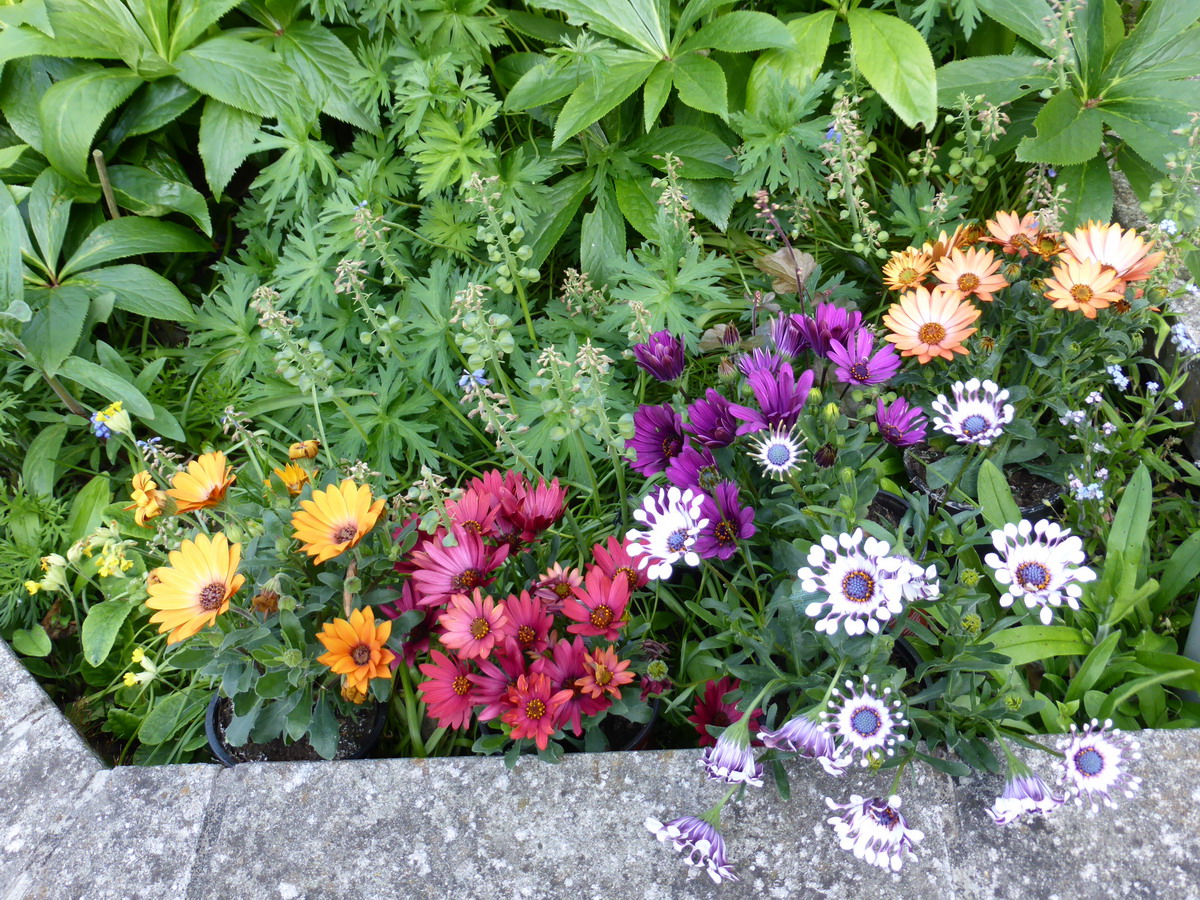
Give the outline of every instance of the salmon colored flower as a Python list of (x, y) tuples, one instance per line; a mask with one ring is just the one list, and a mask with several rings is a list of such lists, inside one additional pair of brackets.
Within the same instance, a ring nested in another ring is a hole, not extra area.
[(900, 302), (892, 304), (882, 321), (892, 331), (884, 339), (895, 344), (903, 356), (915, 356), (922, 365), (938, 356), (952, 361), (954, 353), (968, 354), (963, 342), (978, 329), (969, 326), (981, 315), (980, 311), (968, 303), (961, 302), (952, 295), (937, 286), (931, 291), (919, 286), (915, 291), (901, 295)]
[(572, 696), (570, 689), (553, 692), (549, 677), (538, 672), (519, 676), (515, 685), (509, 689), (508, 701), (512, 707), (502, 715), (503, 721), (512, 726), (511, 737), (515, 740), (526, 738), (533, 738), (539, 750), (546, 750), (551, 735), (558, 729), (559, 710)]
[(1164, 252), (1150, 253), (1153, 242), (1148, 243), (1136, 234), (1133, 228), (1123, 231), (1118, 224), (1106, 224), (1090, 221), (1086, 227), (1077, 229), (1073, 234), (1064, 234), (1063, 239), (1071, 256), (1081, 262), (1089, 259), (1114, 270), (1119, 278), (1126, 282), (1146, 281), (1152, 270), (1166, 257)]
[(577, 679), (575, 684), (581, 692), (593, 698), (600, 698), (607, 694), (620, 697), (621, 687), (632, 682), (635, 677), (635, 673), (628, 671), (631, 661), (619, 659), (611, 647), (598, 647), (592, 650), (592, 654), (584, 659), (584, 666), (587, 673), (584, 677)]
[(1008, 286), (1008, 282), (997, 272), (1001, 263), (991, 250), (969, 249), (965, 251), (956, 249), (949, 256), (942, 259), (935, 267), (934, 276), (943, 288), (958, 300), (964, 300), (973, 295), (985, 302), (993, 302), (992, 292)]
[(370, 488), (366, 485), (358, 485), (351, 479), (345, 479), (340, 486), (331, 486), (323, 490), (314, 490), (310, 499), (300, 501), (301, 509), (295, 512), (292, 517), (293, 537), (302, 542), (302, 551), (314, 558), (314, 563), (320, 564), (337, 556), (356, 545), (377, 523), (385, 502), (383, 498), (373, 501)]
[(447, 648), (456, 650), (461, 659), (485, 658), (491, 655), (493, 649), (498, 642), (503, 645), (505, 634), (509, 621), (502, 605), (498, 605), (492, 597), (484, 596), (477, 587), (470, 598), (465, 594), (456, 594), (452, 596), (449, 610), (439, 617), (438, 624), (444, 631), (441, 637), (442, 642)]
[(925, 276), (931, 271), (933, 264), (929, 256), (911, 248), (902, 252), (894, 253), (888, 263), (884, 265), (882, 272), (885, 286), (892, 290), (906, 291), (924, 283)]
[(553, 616), (541, 598), (535, 595), (531, 596), (527, 591), (521, 591), (519, 595), (511, 595), (503, 602), (502, 609), (509, 622), (503, 630), (504, 652), (508, 654), (516, 654), (529, 653), (535, 656), (546, 650), (549, 645), (550, 632), (553, 625)]
[(304, 459), (312, 459), (316, 457), (320, 446), (320, 442), (314, 439), (292, 444), (289, 448), (289, 459), (293, 460)]
[(390, 620), (375, 624), (373, 608), (352, 610), (349, 619), (335, 618), (332, 622), (324, 623), (316, 638), (328, 650), (316, 660), (327, 666), (335, 673), (345, 676), (345, 684), (364, 693), (368, 690), (370, 679), (391, 679), (392, 674), (390, 666), (396, 655), (385, 646), (390, 635), (392, 624)]
[(282, 468), (273, 468), (274, 473), (284, 485), (290, 495), (295, 496), (301, 494), (305, 485), (309, 483), (314, 474), (292, 462)]
[(1124, 284), (1113, 270), (1093, 260), (1078, 261), (1072, 258), (1064, 257), (1063, 263), (1053, 269), (1053, 277), (1047, 279), (1045, 297), (1052, 301), (1055, 308), (1082, 312), (1087, 318), (1094, 319), (1098, 311), (1123, 298)]
[(158, 487), (153, 478), (148, 471), (141, 471), (134, 474), (132, 481), (132, 496), (133, 504), (125, 508), (126, 511), (135, 510), (135, 521), (140, 526), (146, 526), (148, 521), (161, 515), (170, 502), (168, 495)]
[(1023, 258), (1033, 251), (1039, 232), (1036, 215), (1031, 212), (1019, 217), (1015, 212), (997, 212), (995, 219), (986, 221), (986, 227), (991, 236), (984, 239), (1000, 245), (1002, 252), (1009, 254), (1018, 254)]
[(965, 226), (960, 224), (949, 237), (944, 230), (939, 235), (938, 239), (932, 242), (927, 242), (922, 245), (921, 251), (929, 260), (931, 264), (935, 264), (948, 255), (955, 249), (964, 245), (968, 236)]
[(176, 473), (171, 482), (173, 488), (166, 493), (177, 502), (177, 511), (181, 513), (215, 506), (223, 500), (228, 489), (236, 480), (232, 467), (228, 465), (225, 455), (219, 451), (204, 454), (187, 464), (187, 470)]
[(201, 533), (193, 540), (184, 539), (178, 549), (168, 554), (168, 566), (153, 569), (150, 575), (157, 579), (153, 584), (148, 577), (148, 607), (157, 611), (150, 617), (150, 622), (159, 624), (159, 633), (170, 632), (166, 643), (173, 644), (192, 636), (213, 621), (228, 609), (230, 598), (244, 585), (245, 577), (237, 572), (240, 560), (241, 544), (230, 545), (222, 532), (212, 537)]

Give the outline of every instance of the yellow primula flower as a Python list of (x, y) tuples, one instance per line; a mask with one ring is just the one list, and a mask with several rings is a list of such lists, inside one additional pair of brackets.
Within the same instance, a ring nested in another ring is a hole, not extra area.
[(126, 672), (123, 676), (123, 682), (126, 687), (135, 687), (138, 683), (138, 678), (132, 673)]

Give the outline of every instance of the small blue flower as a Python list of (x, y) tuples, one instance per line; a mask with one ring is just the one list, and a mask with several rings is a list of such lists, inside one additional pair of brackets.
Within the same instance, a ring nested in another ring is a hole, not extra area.
[(1129, 380), (1123, 372), (1120, 366), (1113, 364), (1106, 367), (1106, 371), (1111, 377), (1113, 382), (1120, 390), (1124, 391), (1128, 389), (1129, 385)]
[(1177, 400), (1173, 405), (1173, 409), (1177, 411), (1182, 411), (1184, 407), (1183, 401)]
[(827, 140), (837, 143), (841, 143), (841, 133), (837, 131), (834, 125), (831, 125), (826, 132), (825, 136)]
[(1056, 178), (1058, 173), (1054, 168), (1047, 168), (1047, 176), (1050, 178)]
[(1148, 394), (1153, 395), (1158, 393), (1160, 389), (1160, 385), (1157, 382), (1151, 381), (1146, 383), (1145, 387)]
[(93, 433), (98, 438), (103, 441), (112, 437), (112, 431), (104, 421), (99, 417), (101, 413), (93, 413), (90, 420)]
[(480, 387), (490, 385), (491, 381), (484, 376), (485, 370), (481, 368), (473, 371), (465, 370), (463, 374), (458, 381), (458, 387), (465, 389), (469, 389), (476, 386)]
[(1176, 235), (1178, 231), (1177, 223), (1171, 219), (1164, 219), (1159, 224), (1159, 228), (1168, 235)]
[(1172, 340), (1179, 352), (1185, 355), (1200, 353), (1200, 346), (1190, 332), (1187, 326), (1180, 321), (1171, 327), (1171, 334)]

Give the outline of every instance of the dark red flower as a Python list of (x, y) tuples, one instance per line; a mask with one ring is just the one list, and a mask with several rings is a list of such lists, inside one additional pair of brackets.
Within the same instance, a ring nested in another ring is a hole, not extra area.
[[(698, 693), (693, 715), (687, 718), (695, 727), (699, 735), (699, 746), (714, 746), (717, 740), (706, 730), (709, 725), (720, 728), (724, 728), (742, 719), (744, 714), (737, 709), (737, 699), (726, 700), (724, 696), (740, 689), (740, 680), (727, 676), (718, 680), (707, 682), (703, 694)], [(758, 731), (762, 709), (755, 709), (751, 714), (748, 726), (752, 735)]]

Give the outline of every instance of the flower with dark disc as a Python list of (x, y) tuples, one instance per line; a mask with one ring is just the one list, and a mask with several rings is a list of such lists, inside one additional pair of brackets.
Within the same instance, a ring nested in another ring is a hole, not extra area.
[(1109, 718), (1102, 723), (1093, 718), (1081, 731), (1072, 723), (1070, 736), (1059, 745), (1064, 756), (1062, 776), (1068, 796), (1074, 795), (1077, 806), (1081, 805), (1086, 796), (1094, 809), (1102, 805), (1110, 808), (1115, 805), (1113, 795), (1119, 793), (1130, 799), (1141, 784), (1141, 779), (1128, 771), (1129, 763), (1141, 759), (1139, 742), (1123, 735), (1119, 729), (1112, 728), (1113, 722)]
[(683, 854), (683, 860), (687, 865), (705, 870), (714, 883), (739, 880), (727, 862), (725, 842), (718, 830), (719, 818), (715, 824), (706, 818), (686, 816), (663, 823), (656, 819), (647, 818), (643, 824), (661, 842), (670, 842), (676, 852)]
[(899, 811), (901, 799), (894, 795), (886, 799), (877, 797), (868, 799), (853, 793), (848, 804), (840, 804), (827, 797), (825, 802), (832, 812), (839, 813), (826, 820), (836, 833), (842, 849), (852, 852), (858, 858), (883, 870), (900, 871), (906, 856), (916, 858), (912, 850), (924, 837), (923, 832), (908, 827), (906, 819)]
[(678, 379), (684, 370), (685, 360), (683, 337), (673, 337), (668, 329), (650, 334), (647, 343), (634, 344), (632, 351), (637, 365), (659, 381), (668, 382)]
[(912, 446), (921, 443), (925, 440), (927, 431), (927, 420), (921, 408), (911, 405), (903, 398), (898, 398), (889, 406), (885, 406), (881, 397), (877, 400), (876, 415), (876, 424), (883, 439), (888, 443), (898, 447)]
[(686, 446), (681, 417), (668, 403), (655, 406), (641, 405), (634, 415), (634, 437), (626, 441), (627, 448), (636, 451), (636, 460), (630, 462), (631, 467), (646, 477), (650, 477), (664, 470), (671, 459), (677, 457)]
[(711, 494), (705, 495), (700, 510), (700, 515), (709, 521), (696, 540), (696, 552), (703, 558), (714, 558), (727, 559), (736, 552), (739, 541), (748, 539), (756, 533), (753, 508), (740, 506), (738, 485), (732, 482), (725, 481), (718, 484)]

